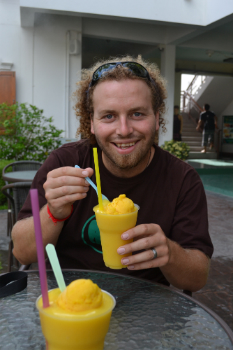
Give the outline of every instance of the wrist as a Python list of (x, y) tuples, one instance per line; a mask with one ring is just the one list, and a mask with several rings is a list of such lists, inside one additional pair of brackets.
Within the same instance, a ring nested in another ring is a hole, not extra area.
[(47, 203), (47, 212), (49, 216), (49, 219), (50, 217), (55, 225), (58, 223), (56, 222), (62, 222), (68, 219), (71, 215), (73, 211), (73, 205), (72, 203), (71, 210), (71, 211), (69, 215), (64, 218), (59, 218), (59, 219), (55, 217), (54, 217), (49, 208), (49, 206)]

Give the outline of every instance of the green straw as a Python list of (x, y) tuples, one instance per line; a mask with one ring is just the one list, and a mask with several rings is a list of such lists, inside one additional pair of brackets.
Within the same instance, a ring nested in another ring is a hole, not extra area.
[(55, 249), (54, 245), (50, 244), (49, 243), (46, 247), (46, 251), (48, 256), (54, 273), (58, 286), (62, 293), (65, 290), (66, 286), (62, 272), (58, 259)]

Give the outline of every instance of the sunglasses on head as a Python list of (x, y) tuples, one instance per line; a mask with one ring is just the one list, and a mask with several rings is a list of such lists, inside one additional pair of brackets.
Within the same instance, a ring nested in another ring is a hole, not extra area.
[(91, 83), (89, 84), (89, 88), (95, 85), (99, 79), (101, 79), (106, 73), (115, 68), (118, 66), (121, 66), (126, 68), (130, 70), (134, 75), (142, 78), (146, 78), (147, 80), (151, 82), (155, 85), (155, 82), (151, 78), (148, 72), (145, 67), (144, 68), (141, 64), (134, 62), (110, 62), (112, 63), (107, 63), (99, 67), (93, 74)]

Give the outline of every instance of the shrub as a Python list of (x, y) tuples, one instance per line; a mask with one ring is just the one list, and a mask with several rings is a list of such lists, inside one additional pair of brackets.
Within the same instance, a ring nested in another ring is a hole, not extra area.
[(0, 159), (28, 160), (43, 161), (47, 158), (51, 151), (61, 146), (61, 141), (59, 137), (63, 131), (58, 129), (52, 124), (53, 118), (46, 118), (43, 114), (43, 110), (38, 109), (36, 106), (24, 104), (16, 104), (9, 106), (6, 103), (0, 104), (0, 127), (1, 131), (0, 142)]
[(184, 142), (171, 140), (172, 141), (165, 141), (165, 144), (160, 147), (172, 154), (178, 158), (182, 160), (186, 160), (188, 158), (189, 154), (189, 146), (185, 143)]

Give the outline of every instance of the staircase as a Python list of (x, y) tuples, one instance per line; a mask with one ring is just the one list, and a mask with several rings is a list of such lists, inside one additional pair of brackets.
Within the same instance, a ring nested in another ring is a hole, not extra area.
[(196, 131), (196, 124), (195, 120), (191, 119), (188, 114), (189, 113), (182, 112), (183, 120), (182, 141), (186, 143), (190, 148), (189, 159), (217, 159), (217, 154), (214, 149), (210, 151), (207, 147), (207, 153), (200, 153), (203, 148), (201, 145), (202, 141), (202, 133)]

